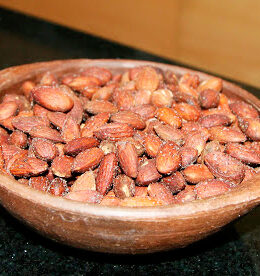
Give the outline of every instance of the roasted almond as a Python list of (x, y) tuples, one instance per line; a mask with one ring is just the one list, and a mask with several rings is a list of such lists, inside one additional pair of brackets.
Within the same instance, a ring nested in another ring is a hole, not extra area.
[(164, 125), (160, 124), (154, 126), (154, 129), (158, 136), (165, 141), (172, 141), (179, 145), (182, 145), (184, 141), (184, 136), (182, 131), (173, 127), (169, 125)]
[(34, 153), (36, 157), (44, 161), (50, 161), (54, 159), (58, 154), (58, 150), (54, 143), (49, 140), (40, 138), (34, 138), (32, 141), (32, 148)]
[(209, 130), (210, 136), (210, 140), (215, 140), (221, 142), (219, 143), (238, 142), (242, 142), (246, 141), (246, 137), (243, 133), (228, 127), (218, 126), (214, 127), (211, 127)]
[(185, 146), (181, 148), (179, 152), (181, 156), (181, 166), (182, 168), (186, 168), (188, 166), (192, 164), (197, 160), (198, 156), (198, 152), (196, 148), (194, 148)]
[(181, 157), (178, 151), (178, 146), (173, 142), (166, 142), (160, 149), (157, 155), (156, 160), (156, 167), (159, 172), (165, 174), (172, 173), (174, 172), (180, 167), (181, 163)]
[(136, 113), (141, 116), (141, 117), (143, 120), (147, 120), (154, 117), (156, 112), (156, 108), (152, 105), (148, 104), (143, 104), (145, 105), (140, 105), (136, 106), (131, 109), (134, 113)]
[(31, 92), (33, 99), (40, 105), (52, 111), (57, 111), (66, 112), (70, 110), (73, 106), (74, 102), (73, 102), (72, 98), (65, 94), (63, 90), (60, 87), (56, 86), (38, 86), (34, 88)]
[(10, 143), (15, 145), (21, 148), (26, 148), (27, 146), (27, 135), (21, 131), (17, 130), (15, 130), (10, 136)]
[(194, 164), (196, 165), (191, 165), (184, 169), (182, 172), (186, 180), (187, 181), (193, 184), (200, 183), (198, 182), (204, 181), (208, 179), (213, 179), (214, 177), (207, 167), (208, 166), (206, 166), (202, 164)]
[(135, 186), (135, 195), (133, 196), (138, 197), (146, 197), (148, 196), (147, 187), (145, 187)]
[(159, 150), (163, 143), (161, 139), (157, 136), (152, 134), (147, 134), (147, 136), (145, 138), (144, 144), (146, 152), (150, 157), (156, 157), (159, 151)]
[(116, 147), (115, 142), (113, 142), (109, 140), (104, 140), (100, 142), (99, 148), (101, 148), (102, 149), (105, 155), (113, 152), (116, 152)]
[(48, 112), (47, 117), (52, 124), (56, 127), (60, 129), (62, 129), (63, 126), (65, 121), (66, 121), (66, 114), (61, 112)]
[(189, 185), (186, 185), (184, 190), (180, 191), (175, 197), (175, 203), (180, 203), (189, 202), (194, 200), (198, 197), (197, 196), (194, 190), (194, 187)]
[(29, 132), (30, 136), (34, 137), (35, 138), (44, 138), (50, 140), (54, 142), (63, 142), (63, 140), (59, 132), (56, 130), (46, 126), (43, 126), (39, 125), (41, 126), (36, 126), (32, 128)]
[(196, 149), (198, 153), (198, 157), (200, 155), (205, 147), (208, 137), (204, 137), (206, 136), (202, 133), (198, 131), (194, 132), (192, 132), (188, 135), (185, 137), (185, 141), (184, 146), (186, 147), (190, 147)]
[(80, 138), (77, 138), (70, 141), (65, 145), (64, 149), (64, 153), (68, 155), (75, 156), (81, 152), (86, 150), (87, 149), (98, 146), (99, 145), (99, 141), (97, 139), (90, 137), (84, 137)]
[(237, 101), (233, 103), (232, 103), (229, 105), (232, 112), (239, 117), (244, 118), (250, 118), (255, 119), (259, 117), (258, 111), (255, 108), (248, 104), (242, 101)]
[(180, 115), (179, 116), (187, 121), (197, 121), (199, 119), (200, 115), (200, 111), (198, 107), (190, 105), (186, 103), (177, 103), (179, 104), (175, 104), (173, 108), (178, 112), (176, 113)]
[(159, 107), (171, 107), (173, 102), (173, 96), (172, 92), (168, 89), (160, 89), (153, 92), (151, 98), (151, 102), (154, 106)]
[(218, 106), (220, 97), (219, 96), (219, 92), (215, 90), (210, 89), (206, 89), (202, 91), (201, 91), (199, 95), (199, 100), (201, 107), (206, 109), (213, 108), (217, 107)]
[(147, 66), (148, 67), (143, 67), (138, 74), (136, 80), (136, 86), (138, 90), (148, 90), (152, 91), (156, 90), (159, 84), (159, 77), (155, 69), (151, 67)]
[(91, 76), (97, 78), (101, 83), (101, 85), (103, 85), (110, 81), (112, 77), (112, 75), (110, 71), (105, 68), (101, 67), (92, 66), (85, 69), (82, 73), (83, 76)]
[(157, 118), (161, 121), (174, 127), (179, 128), (180, 128), (182, 124), (182, 120), (181, 119), (173, 109), (164, 107), (165, 108), (159, 108), (157, 111)]
[(83, 173), (88, 170), (91, 169), (95, 168), (100, 163), (103, 158), (104, 154), (102, 150), (98, 148), (94, 147), (90, 149), (88, 149), (80, 153), (75, 157), (74, 162), (72, 167), (72, 171), (75, 172)]
[(104, 157), (100, 164), (96, 180), (96, 185), (97, 191), (98, 191), (103, 195), (105, 195), (107, 193), (111, 186), (113, 181), (114, 175), (115, 177), (117, 162), (117, 158), (115, 153), (110, 153)]
[(18, 110), (18, 104), (16, 102), (12, 101), (8, 102), (4, 102), (0, 104), (0, 120), (4, 120), (14, 115), (15, 115)]
[(151, 198), (153, 198), (162, 203), (165, 205), (173, 204), (174, 202), (174, 198), (169, 188), (163, 184), (161, 183), (150, 183), (148, 187), (148, 193)]
[(48, 192), (51, 194), (55, 196), (63, 196), (69, 191), (66, 180), (61, 178), (56, 178), (52, 180), (48, 188)]
[(96, 190), (96, 183), (95, 176), (93, 172), (94, 171), (86, 171), (84, 174), (80, 175), (77, 179), (73, 184), (71, 187), (71, 191), (75, 191), (90, 190)]
[(51, 167), (53, 174), (59, 177), (67, 178), (71, 177), (72, 167), (74, 159), (71, 157), (69, 157), (64, 155), (62, 156), (57, 156), (53, 161)]
[(138, 157), (137, 152), (135, 147), (132, 143), (126, 142), (119, 142), (117, 145), (117, 152), (120, 165), (125, 174), (130, 177), (135, 178), (137, 177), (138, 161)]
[(84, 105), (84, 109), (88, 112), (92, 114), (97, 114), (106, 112), (111, 113), (115, 113), (118, 111), (117, 107), (110, 102), (109, 101), (97, 100), (91, 100), (93, 101), (89, 101)]
[(239, 183), (243, 180), (244, 174), (244, 167), (242, 163), (236, 159), (227, 154), (220, 152), (215, 151), (213, 152), (209, 152), (205, 157), (205, 163), (211, 172), (215, 177), (221, 178), (225, 180), (228, 180), (232, 182)]
[(158, 169), (157, 171), (155, 159), (149, 159), (147, 160), (146, 160), (140, 164), (139, 163), (138, 170), (138, 174), (136, 180), (138, 185), (145, 186), (149, 184), (150, 183), (155, 182), (161, 178), (161, 174), (159, 174)]
[(37, 176), (39, 177), (31, 177), (29, 181), (28, 185), (33, 188), (41, 191), (47, 191), (49, 187), (50, 183), (49, 179), (47, 177), (41, 176)]
[(232, 123), (229, 117), (223, 114), (211, 114), (213, 115), (208, 115), (203, 117), (199, 119), (199, 122), (203, 127), (208, 128), (216, 126), (226, 126)]
[(163, 178), (162, 181), (170, 190), (173, 194), (179, 192), (185, 188), (186, 184), (186, 183), (185, 179), (181, 173), (177, 171), (171, 175)]
[(258, 118), (252, 119), (254, 118), (245, 118), (241, 120), (240, 119), (239, 125), (242, 131), (251, 139), (255, 141), (260, 141), (260, 119)]
[(84, 202), (89, 203), (100, 203), (103, 197), (99, 192), (91, 190), (85, 190), (83, 191), (72, 191), (68, 193), (68, 194), (64, 196), (64, 198), (72, 200)]
[(31, 116), (29, 117), (25, 116), (21, 116), (19, 117), (14, 117), (12, 120), (12, 125), (17, 129), (24, 132), (29, 132), (33, 127), (46, 126), (46, 127), (49, 126), (49, 122), (44, 118), (37, 116)]
[(69, 142), (72, 140), (80, 137), (80, 127), (78, 123), (70, 116), (67, 116), (67, 117), (62, 128), (61, 134), (62, 138), (65, 142)]
[(111, 121), (117, 123), (125, 123), (136, 129), (144, 129), (146, 125), (145, 123), (138, 114), (135, 113), (130, 111), (121, 111), (116, 113), (111, 116)]
[(222, 92), (221, 91), (223, 87), (223, 84), (221, 79), (214, 77), (204, 81), (199, 85), (198, 90), (200, 92), (205, 90), (208, 89), (214, 90), (218, 92)]

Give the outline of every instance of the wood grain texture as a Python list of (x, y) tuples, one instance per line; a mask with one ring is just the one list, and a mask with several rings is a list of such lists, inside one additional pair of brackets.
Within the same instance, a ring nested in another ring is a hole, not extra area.
[[(203, 238), (219, 230), (226, 224), (248, 212), (260, 203), (260, 175), (258, 174), (248, 181), (244, 182), (229, 192), (212, 198), (168, 206), (136, 208), (122, 207), (111, 207), (84, 203), (53, 196), (24, 185), (5, 175), (0, 175), (0, 203), (13, 215), (45, 236), (62, 243), (72, 246), (94, 251), (104, 252), (136, 254), (147, 253), (183, 247)], [(191, 73), (195, 72), (184, 68), (154, 62), (123, 60), (68, 60), (32, 64), (14, 67), (0, 71), (0, 91), (3, 93), (20, 82), (34, 77), (41, 72), (49, 71), (59, 75), (65, 72), (77, 70), (91, 66), (99, 66), (108, 68), (113, 72), (122, 72), (128, 68), (144, 65), (156, 66), (164, 70), (171, 70), (177, 74)], [(260, 111), (260, 100), (251, 94), (235, 85), (224, 81), (223, 93), (236, 95), (251, 103)], [(210, 78), (207, 74), (196, 72), (202, 80)]]
[(101, 0), (92, 1), (80, 0), (73, 1), (67, 0), (47, 0), (43, 1), (27, 0), (0, 0), (0, 5), (48, 20), (57, 23), (128, 45), (165, 57), (222, 75), (260, 88), (260, 57), (259, 53), (260, 45), (259, 31), (260, 27), (260, 2), (256, 0), (241, 1), (233, 0), (228, 1), (222, 0), (201, 0), (197, 1), (189, 0), (184, 1), (178, 0), (139, 0), (125, 1), (115, 0), (111, 1)]

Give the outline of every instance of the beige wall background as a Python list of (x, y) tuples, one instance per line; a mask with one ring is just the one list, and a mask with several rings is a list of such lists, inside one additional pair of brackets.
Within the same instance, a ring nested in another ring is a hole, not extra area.
[(45, 19), (59, 24), (116, 41), (171, 59), (207, 70), (213, 73), (217, 73), (236, 80), (260, 87), (260, 0), (254, 0), (133, 0), (129, 1), (119, 0), (0, 0), (0, 6), (6, 7)]

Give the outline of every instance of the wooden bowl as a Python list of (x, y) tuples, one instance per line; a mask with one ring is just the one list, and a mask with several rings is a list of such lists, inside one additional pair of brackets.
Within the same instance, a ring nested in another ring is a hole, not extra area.
[[(26, 224), (30, 226), (43, 235), (57, 241), (71, 246), (99, 252), (124, 253), (147, 253), (184, 247), (219, 230), (228, 223), (246, 213), (260, 203), (260, 174), (225, 194), (208, 199), (162, 207), (145, 207), (141, 208), (117, 207), (109, 207), (82, 203), (53, 196), (21, 184), (5, 175), (0, 175), (0, 202), (9, 212)], [(25, 80), (32, 79), (37, 75), (47, 71), (51, 71), (58, 75), (64, 72), (74, 71), (86, 67), (95, 65), (108, 68), (115, 72), (121, 72), (129, 68), (146, 64), (158, 67), (164, 70), (169, 69), (178, 75), (189, 72), (198, 74), (202, 80), (212, 77), (206, 74), (175, 66), (145, 61), (119, 60), (72, 60), (37, 63), (10, 68), (0, 71), (0, 93), (18, 92), (13, 87)], [(248, 92), (224, 80), (224, 94), (239, 96), (259, 110), (260, 106), (260, 100)]]

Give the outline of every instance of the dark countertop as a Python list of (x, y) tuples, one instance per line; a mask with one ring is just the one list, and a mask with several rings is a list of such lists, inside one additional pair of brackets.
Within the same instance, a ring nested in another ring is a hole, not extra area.
[[(165, 275), (260, 275), (260, 208), (256, 208), (247, 215), (232, 223), (216, 234), (186, 248), (173, 251), (141, 256), (129, 256), (94, 253), (75, 249), (61, 245), (46, 239), (20, 223), (10, 215), (0, 206), (0, 275), (84, 275), (88, 274), (107, 275), (156, 275), (160, 274)], [(2, 9), (0, 9), (0, 69), (15, 65), (57, 59), (80, 58), (120, 58), (150, 60), (182, 65), (127, 47), (39, 20)], [(260, 97), (260, 90), (242, 84), (238, 84)]]

